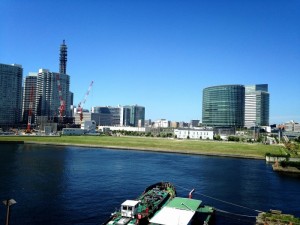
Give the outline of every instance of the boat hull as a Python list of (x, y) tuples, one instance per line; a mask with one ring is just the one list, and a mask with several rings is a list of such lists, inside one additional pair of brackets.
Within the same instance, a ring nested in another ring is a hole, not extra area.
[(174, 186), (169, 182), (158, 182), (147, 187), (144, 191), (139, 197), (134, 200), (126, 200), (121, 206), (120, 210), (114, 212), (110, 218), (101, 225), (122, 225), (129, 224), (127, 225), (134, 224), (145, 225), (149, 224), (149, 221), (153, 215), (172, 199), (176, 196), (176, 190)]

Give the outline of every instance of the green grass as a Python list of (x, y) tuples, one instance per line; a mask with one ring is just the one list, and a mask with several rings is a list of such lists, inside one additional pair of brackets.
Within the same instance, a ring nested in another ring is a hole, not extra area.
[(224, 142), (197, 140), (185, 140), (142, 137), (123, 137), (101, 136), (63, 136), (59, 137), (47, 136), (43, 137), (29, 136), (1, 136), (0, 141), (21, 141), (28, 142), (60, 144), (81, 145), (85, 145), (116, 148), (128, 148), (146, 150), (159, 150), (184, 153), (197, 154), (222, 155), (250, 158), (264, 158), (266, 153), (278, 154), (282, 154), (282, 147), (277, 145), (250, 144), (246, 143)]
[(266, 213), (263, 217), (263, 218), (268, 221), (279, 222), (283, 222), (280, 224), (286, 223), (284, 224), (289, 224), (289, 222), (295, 223), (296, 224), (300, 224), (300, 218), (297, 218), (292, 215), (281, 214), (277, 215), (277, 214)]

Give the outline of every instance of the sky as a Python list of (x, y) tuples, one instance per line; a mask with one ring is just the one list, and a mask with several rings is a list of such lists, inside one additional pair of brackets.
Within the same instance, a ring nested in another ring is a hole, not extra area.
[(147, 120), (165, 119), (173, 121), (189, 121), (193, 119), (202, 119), (202, 92), (205, 87), (228, 84), (268, 84), (270, 96), (270, 123), (281, 123), (291, 120), (300, 121), (300, 0), (294, 0), (85, 0), (27, 0), (0, 0), (0, 63), (9, 64), (20, 64), (24, 67), (23, 77), (42, 68), (55, 72), (59, 72), (59, 51), (60, 45), (64, 39), (68, 47), (67, 73), (71, 78), (70, 91), (74, 92), (74, 106), (83, 100), (91, 81), (95, 81), (84, 107), (89, 109), (93, 106), (140, 105), (145, 107)]

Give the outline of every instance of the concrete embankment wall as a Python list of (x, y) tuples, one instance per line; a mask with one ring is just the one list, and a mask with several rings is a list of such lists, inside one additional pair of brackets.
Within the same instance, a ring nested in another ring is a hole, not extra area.
[(266, 161), (269, 162), (277, 162), (286, 161), (287, 159), (287, 157), (283, 157), (271, 156), (266, 156)]
[(295, 162), (300, 162), (300, 158), (286, 157), (269, 156), (268, 156), (266, 156), (266, 162), (271, 162), (269, 163), (276, 162), (286, 161)]

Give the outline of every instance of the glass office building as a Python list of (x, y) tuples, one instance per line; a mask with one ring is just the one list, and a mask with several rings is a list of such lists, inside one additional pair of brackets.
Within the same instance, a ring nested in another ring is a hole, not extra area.
[(100, 126), (120, 126), (123, 124), (120, 124), (120, 117), (121, 109), (120, 107), (102, 106), (95, 106), (97, 107), (92, 107), (92, 114), (98, 114), (99, 116), (98, 122)]
[(240, 127), (244, 127), (245, 103), (245, 87), (242, 85), (222, 85), (218, 86), (207, 87), (203, 91), (202, 119), (203, 125), (210, 126), (223, 126)]
[[(124, 121), (129, 120), (129, 125), (135, 127), (144, 127), (145, 121), (145, 107), (136, 105), (131, 105), (129, 106), (125, 106), (122, 108), (127, 109), (128, 109), (127, 113), (124, 113)], [(128, 112), (129, 114), (129, 115), (127, 114)]]
[(257, 85), (246, 85), (245, 88), (245, 127), (250, 128), (250, 127), (261, 126), (268, 126), (269, 124), (269, 101), (268, 84), (259, 84)]

